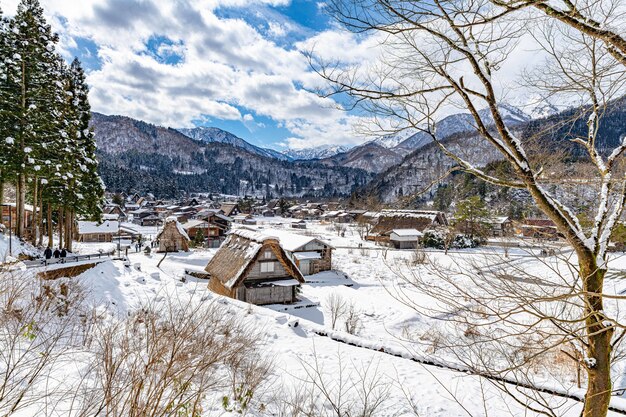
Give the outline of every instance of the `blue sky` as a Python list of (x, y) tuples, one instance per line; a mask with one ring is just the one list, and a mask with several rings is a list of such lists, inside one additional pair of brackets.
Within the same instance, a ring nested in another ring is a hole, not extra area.
[[(107, 114), (119, 114), (170, 127), (215, 126), (231, 132), (255, 144), (280, 149), (340, 144), (353, 145), (371, 139), (357, 136), (352, 127), (359, 117), (337, 109), (338, 105), (334, 100), (319, 97), (314, 92), (324, 85), (320, 77), (311, 71), (303, 52), (320, 47), (331, 57), (339, 51), (358, 55), (362, 44), (349, 33), (340, 31), (324, 12), (324, 0), (86, 0), (78, 2), (63, 0), (40, 0), (48, 18), (61, 40), (58, 48), (68, 61), (77, 55), (87, 69), (92, 109)], [(10, 16), (19, 0), (4, 0), (1, 6)]]

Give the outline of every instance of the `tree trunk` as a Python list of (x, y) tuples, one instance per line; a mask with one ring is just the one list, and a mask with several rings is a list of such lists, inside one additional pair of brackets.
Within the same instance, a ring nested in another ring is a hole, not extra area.
[(63, 243), (63, 239), (64, 235), (63, 231), (64, 227), (64, 212), (62, 206), (60, 209), (59, 207), (58, 218), (59, 238), (59, 247), (61, 247)]
[(48, 203), (47, 206), (47, 221), (48, 243), (48, 247), (52, 248), (53, 246), (53, 235), (54, 231), (52, 221), (52, 208), (50, 203)]
[(603, 305), (603, 299), (602, 294), (604, 277), (606, 270), (598, 268), (595, 256), (591, 253), (579, 254), (580, 275), (583, 282), (583, 287), (586, 293), (585, 299), (586, 305), (585, 309), (586, 321), (587, 342), (585, 362), (588, 380), (588, 384), (582, 417), (605, 417), (608, 412), (612, 388), (610, 371), (611, 359), (611, 341), (614, 331), (613, 327), (604, 324)]
[(39, 235), (38, 244), (40, 247), (43, 246), (43, 235), (44, 231), (43, 218), (43, 208), (44, 210), (43, 200), (42, 195), (43, 197), (43, 187), (40, 187), (39, 196)]
[(72, 251), (73, 231), (73, 224), (74, 212), (73, 210), (69, 210), (66, 215), (66, 226), (65, 245), (64, 245), (67, 250), (71, 252)]
[(0, 170), (0, 204), (4, 203), (4, 180), (2, 176), (2, 170)]
[[(25, 216), (24, 209), (26, 193), (26, 183), (25, 179), (24, 166), (22, 166), (18, 175), (17, 187), (16, 204), (17, 223), (16, 228), (16, 235), (20, 238), (22, 238), (24, 234), (24, 228)], [(21, 86), (21, 112), (20, 125), (21, 125), (19, 141), (20, 141), (20, 152), (24, 152), (25, 146), (24, 134), (26, 122), (24, 115), (26, 107), (26, 65), (25, 60), (22, 59)], [(24, 157), (22, 157), (22, 163), (26, 162)]]
[(33, 191), (33, 209), (31, 221), (31, 241), (34, 247), (37, 243), (39, 230), (38, 227), (39, 223), (37, 209), (39, 204), (38, 199), (39, 190), (38, 189), (38, 182), (39, 180), (36, 175), (34, 178)]
[(16, 205), (16, 236), (20, 238), (24, 237), (24, 233), (25, 215), (24, 208), (26, 196), (26, 185), (25, 176), (22, 172), (18, 176), (17, 186)]

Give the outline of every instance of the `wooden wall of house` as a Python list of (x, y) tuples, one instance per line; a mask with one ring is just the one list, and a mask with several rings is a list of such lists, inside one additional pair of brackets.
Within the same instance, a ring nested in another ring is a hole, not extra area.
[(214, 292), (218, 294), (232, 298), (235, 298), (236, 289), (232, 290), (230, 290), (224, 286), (222, 282), (220, 280), (215, 277), (211, 277), (209, 281), (209, 289)]
[(277, 304), (291, 303), (295, 301), (295, 286), (269, 286), (267, 287), (246, 288), (245, 293), (245, 301), (256, 305)]
[[(246, 278), (246, 280), (255, 280), (262, 279), (279, 278), (286, 277), (290, 276), (282, 264), (277, 258), (273, 251), (270, 250), (271, 256), (270, 258), (265, 258), (265, 253), (268, 249), (263, 248), (259, 253), (255, 261), (248, 271)], [(274, 272), (261, 272), (261, 264), (264, 262), (274, 262)]]
[(159, 252), (172, 251), (188, 251), (188, 243), (186, 239), (179, 233), (177, 227), (173, 224), (170, 223), (165, 226), (165, 228), (159, 237)]
[(80, 234), (78, 240), (82, 242), (112, 242), (112, 234), (108, 233), (91, 233), (89, 234)]
[(328, 271), (332, 269), (332, 248), (319, 242), (314, 241), (306, 245), (297, 252), (320, 252), (322, 256), (321, 259), (315, 260), (310, 260), (310, 265), (309, 274), (315, 274), (324, 271)]

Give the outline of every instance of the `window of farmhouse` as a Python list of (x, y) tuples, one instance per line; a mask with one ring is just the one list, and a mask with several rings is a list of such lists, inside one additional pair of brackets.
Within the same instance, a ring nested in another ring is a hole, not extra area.
[(263, 273), (267, 273), (274, 272), (274, 268), (275, 268), (274, 262), (264, 262), (262, 263), (261, 264), (261, 272)]
[(265, 251), (264, 256), (265, 259), (271, 259), (272, 257), (272, 252), (270, 251)]

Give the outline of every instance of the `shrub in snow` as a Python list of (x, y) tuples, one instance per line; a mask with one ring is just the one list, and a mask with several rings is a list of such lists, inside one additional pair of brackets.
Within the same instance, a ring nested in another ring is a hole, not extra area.
[(444, 249), (445, 245), (444, 239), (441, 233), (437, 231), (425, 231), (422, 239), (422, 243), (423, 247), (427, 248)]
[(467, 236), (463, 235), (456, 235), (453, 241), (451, 246), (454, 248), (462, 249), (467, 248), (474, 248), (478, 246), (479, 246), (480, 241), (476, 238), (473, 239)]

